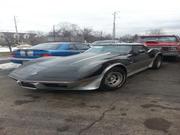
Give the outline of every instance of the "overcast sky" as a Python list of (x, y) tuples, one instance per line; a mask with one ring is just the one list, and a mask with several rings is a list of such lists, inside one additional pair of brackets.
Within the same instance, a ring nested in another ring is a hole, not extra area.
[(117, 25), (117, 35), (127, 34), (142, 33), (152, 29), (160, 28), (167, 32), (174, 34), (180, 34), (180, 0), (1, 0), (0, 9), (0, 31), (15, 31), (13, 20), (13, 16), (17, 16), (18, 31), (22, 32), (34, 30), (46, 32), (52, 30), (52, 26), (64, 22), (68, 22), (76, 24), (80, 26), (81, 28), (88, 27), (108, 33), (112, 33), (112, 23), (113, 17), (112, 13), (115, 11), (120, 11), (117, 17), (116, 25)]

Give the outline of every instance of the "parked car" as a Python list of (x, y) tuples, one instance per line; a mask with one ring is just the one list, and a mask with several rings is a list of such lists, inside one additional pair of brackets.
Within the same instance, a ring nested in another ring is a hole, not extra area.
[(151, 48), (159, 48), (162, 52), (164, 56), (173, 56), (180, 57), (180, 38), (178, 36), (172, 35), (153, 35), (149, 36), (140, 36), (139, 39), (140, 42), (144, 42), (146, 46), (150, 47)]
[(68, 57), (57, 57), (43, 58), (31, 61), (20, 67), (9, 74), (9, 77), (14, 78), (21, 87), (31, 89), (44, 89), (67, 90), (94, 90), (99, 88), (112, 90), (120, 88), (126, 81), (127, 77), (144, 70), (149, 68), (160, 69), (162, 62), (162, 54), (156, 49), (149, 49), (142, 44), (134, 43), (120, 43), (118, 44), (104, 44), (96, 45), (91, 48), (85, 52), (81, 54)]
[(14, 51), (13, 50), (11, 61), (15, 63), (24, 64), (22, 63), (33, 59), (34, 59), (42, 57), (55, 56), (68, 56), (78, 54), (83, 52), (88, 49), (89, 49), (89, 46), (86, 44), (71, 42), (52, 42), (50, 43), (45, 43), (39, 44), (27, 49), (18, 49)]

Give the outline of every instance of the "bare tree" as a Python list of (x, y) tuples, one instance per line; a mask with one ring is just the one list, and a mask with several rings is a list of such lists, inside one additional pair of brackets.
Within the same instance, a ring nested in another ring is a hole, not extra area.
[(64, 39), (68, 39), (68, 41), (72, 41), (78, 39), (79, 39), (79, 38), (81, 35), (81, 30), (79, 26), (75, 24), (67, 23), (62, 23), (58, 25), (57, 24), (56, 30), (56, 34), (57, 38), (59, 36), (66, 38)]
[(153, 30), (148, 30), (150, 31), (146, 34), (153, 35), (159, 35), (164, 34), (163, 30), (161, 29), (151, 29)]
[(82, 30), (82, 34), (84, 41), (90, 42), (92, 39), (92, 32), (93, 30), (89, 28), (85, 28)]
[(9, 49), (12, 54), (12, 46), (17, 43), (15, 42), (18, 40), (15, 39), (13, 34), (8, 33), (4, 33), (4, 38)]
[[(56, 41), (79, 41), (86, 42), (84, 41), (91, 42), (95, 41), (97, 40), (101, 40), (110, 39), (112, 38), (111, 35), (107, 34), (103, 34), (103, 32), (101, 31), (96, 31), (91, 28), (86, 27), (86, 28), (81, 29), (78, 25), (69, 23), (60, 23), (60, 24), (56, 26), (56, 28), (55, 32), (49, 32), (48, 36), (52, 38), (49, 39), (52, 39), (54, 36), (55, 33)], [(54, 40), (50, 40), (53, 41), (54, 41)]]
[(29, 35), (30, 35), (28, 39), (24, 40), (26, 41), (26, 43), (33, 45), (35, 45), (41, 43), (48, 42), (47, 36), (45, 35), (48, 35), (40, 31), (28, 31)]
[(127, 34), (128, 35), (124, 35), (119, 38), (120, 41), (123, 42), (129, 42), (127, 43), (137, 42), (138, 38), (138, 35), (137, 34), (133, 35)]

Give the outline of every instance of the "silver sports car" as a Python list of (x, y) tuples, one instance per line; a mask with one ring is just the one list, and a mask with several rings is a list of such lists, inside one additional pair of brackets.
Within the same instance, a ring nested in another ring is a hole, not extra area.
[(126, 81), (127, 77), (144, 70), (149, 68), (158, 69), (161, 67), (162, 61), (162, 53), (155, 49), (150, 49), (146, 48), (143, 44), (135, 43), (108, 43), (94, 46), (85, 52), (78, 55), (60, 58), (61, 57), (55, 57), (41, 58), (27, 63), (23, 65), (9, 74), (10, 77), (16, 80), (19, 85), (24, 88), (35, 89), (44, 89), (67, 90), (94, 90), (99, 88), (104, 90), (105, 89), (109, 89), (111, 90), (120, 88)]

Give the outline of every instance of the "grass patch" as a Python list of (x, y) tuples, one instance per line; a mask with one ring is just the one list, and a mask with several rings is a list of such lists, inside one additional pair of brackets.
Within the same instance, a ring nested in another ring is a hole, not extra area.
[(0, 52), (0, 57), (8, 57), (12, 54), (10, 52)]

